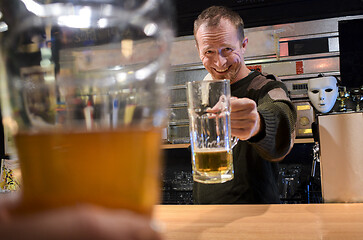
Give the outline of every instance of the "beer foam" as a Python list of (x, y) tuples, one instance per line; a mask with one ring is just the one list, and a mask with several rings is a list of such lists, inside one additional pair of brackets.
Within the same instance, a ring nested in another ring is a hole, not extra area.
[(199, 152), (197, 153), (202, 152), (226, 152), (226, 151), (228, 152), (229, 150), (225, 148), (197, 148), (193, 150), (195, 151), (193, 152)]

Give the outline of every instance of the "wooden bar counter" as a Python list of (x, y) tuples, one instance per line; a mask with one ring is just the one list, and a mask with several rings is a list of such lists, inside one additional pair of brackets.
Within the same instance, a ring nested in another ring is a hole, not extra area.
[(266, 239), (271, 240), (316, 240), (338, 240), (363, 239), (363, 203), (343, 204), (290, 204), (258, 205), (159, 205), (155, 207), (154, 218), (158, 221), (162, 223), (164, 240), (232, 240), (240, 239), (247, 240), (251, 239), (262, 240)]

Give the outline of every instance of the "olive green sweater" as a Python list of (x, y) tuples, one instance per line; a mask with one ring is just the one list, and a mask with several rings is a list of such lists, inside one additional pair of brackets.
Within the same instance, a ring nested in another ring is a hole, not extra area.
[(274, 76), (260, 73), (256, 71), (231, 85), (232, 96), (240, 98), (246, 97), (254, 100), (257, 104), (258, 111), (264, 122), (265, 129), (255, 136), (246, 141), (240, 141), (233, 149), (234, 179), (230, 181), (220, 184), (203, 184), (195, 182), (193, 190), (194, 204), (230, 204), (245, 203), (250, 204), (267, 203), (280, 203), (279, 194), (276, 180), (278, 171), (276, 162), (282, 159), (288, 154), (293, 145), (295, 134), (296, 111), (288, 96), (287, 90), (284, 84)]

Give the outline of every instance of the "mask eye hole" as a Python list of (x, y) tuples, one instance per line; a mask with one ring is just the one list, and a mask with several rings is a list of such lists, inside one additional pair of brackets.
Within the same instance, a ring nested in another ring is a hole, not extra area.
[(319, 90), (312, 90), (311, 92), (315, 94), (319, 93)]
[(332, 92), (334, 90), (330, 88), (329, 88), (324, 91), (328, 92)]

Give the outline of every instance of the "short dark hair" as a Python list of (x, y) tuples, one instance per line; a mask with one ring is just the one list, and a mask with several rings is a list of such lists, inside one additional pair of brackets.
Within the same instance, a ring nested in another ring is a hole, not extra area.
[(242, 19), (239, 14), (228, 8), (224, 6), (211, 6), (203, 11), (194, 22), (194, 36), (196, 36), (196, 34), (200, 26), (206, 22), (207, 26), (215, 27), (219, 25), (221, 19), (225, 19), (231, 22), (236, 28), (238, 32), (238, 36), (242, 42), (243, 38), (244, 40), (244, 23)]

